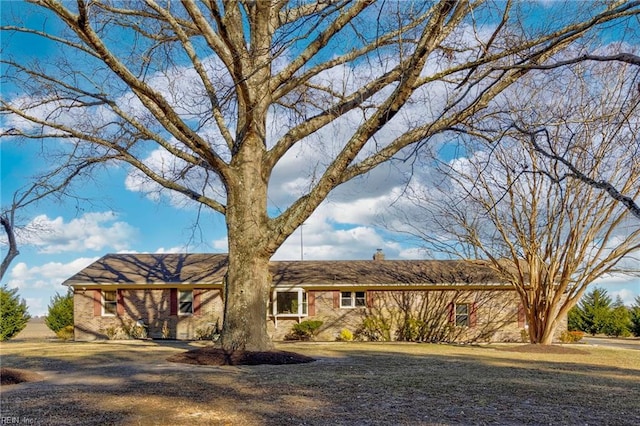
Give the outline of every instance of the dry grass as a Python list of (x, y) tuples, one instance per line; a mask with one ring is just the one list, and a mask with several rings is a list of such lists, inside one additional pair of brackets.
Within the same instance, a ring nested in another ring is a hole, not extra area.
[(2, 343), (2, 366), (41, 372), (44, 381), (1, 387), (2, 416), (24, 419), (34, 424), (96, 425), (209, 424), (253, 425), (398, 424), (640, 424), (640, 351), (577, 346), (579, 352), (567, 353), (532, 352), (524, 346), (495, 345), (482, 347), (415, 344), (307, 343), (278, 344), (278, 349), (300, 353), (318, 359), (310, 364), (241, 366), (198, 366), (166, 362), (166, 358), (195, 347), (176, 343), (132, 342), (72, 343), (22, 340)]

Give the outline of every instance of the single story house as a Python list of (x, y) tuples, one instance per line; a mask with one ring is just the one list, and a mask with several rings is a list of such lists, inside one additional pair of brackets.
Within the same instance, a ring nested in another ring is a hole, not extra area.
[[(511, 285), (499, 279), (491, 269), (479, 262), (444, 260), (386, 260), (379, 250), (370, 261), (271, 261), (271, 269), (273, 286), (268, 314), (268, 330), (274, 340), (284, 340), (294, 324), (309, 319), (322, 321), (316, 340), (336, 340), (343, 332), (367, 340), (464, 341), (520, 341), (526, 329), (525, 318), (517, 294)], [(147, 337), (190, 340), (207, 337), (222, 325), (224, 279), (227, 268), (227, 254), (108, 254), (62, 283), (74, 290), (75, 340), (91, 340), (131, 336), (136, 325), (144, 324)]]

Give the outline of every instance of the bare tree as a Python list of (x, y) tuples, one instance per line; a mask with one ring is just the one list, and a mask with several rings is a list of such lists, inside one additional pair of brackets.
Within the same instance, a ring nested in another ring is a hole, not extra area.
[(47, 230), (36, 226), (25, 227), (18, 220), (20, 213), (32, 205), (36, 204), (46, 198), (72, 198), (77, 201), (86, 200), (72, 191), (71, 187), (75, 180), (85, 180), (90, 176), (94, 167), (108, 161), (107, 157), (94, 158), (88, 157), (76, 158), (73, 154), (61, 159), (62, 164), (54, 167), (32, 178), (34, 180), (26, 186), (15, 191), (10, 204), (3, 206), (0, 212), (0, 223), (6, 236), (6, 250), (0, 266), (0, 280), (4, 277), (14, 259), (20, 254), (18, 233), (25, 237), (31, 233), (47, 232)]
[[(608, 133), (601, 136), (595, 133), (591, 135), (582, 135), (606, 142), (597, 150), (592, 150), (591, 156), (624, 156), (627, 160), (623, 167), (632, 169), (632, 174), (640, 168), (640, 141), (634, 128), (637, 124), (640, 101), (640, 68), (610, 63), (618, 61), (634, 65), (640, 65), (640, 57), (629, 54), (583, 55), (571, 60), (557, 62), (549, 66), (550, 69), (562, 66), (573, 65), (572, 73), (585, 75), (588, 70), (588, 81), (580, 81), (581, 92), (576, 93), (581, 101), (579, 114), (574, 114), (569, 118), (559, 116), (558, 111), (567, 105), (553, 104), (554, 111), (548, 111), (544, 121), (531, 123), (530, 110), (526, 118), (519, 114), (513, 125), (516, 131), (528, 136), (529, 142), (536, 152), (551, 161), (561, 165), (565, 172), (560, 176), (549, 176), (555, 183), (567, 179), (576, 179), (588, 185), (606, 192), (611, 197), (626, 207), (636, 218), (640, 219), (640, 206), (637, 201), (623, 192), (607, 179), (605, 174), (593, 175), (589, 169), (583, 170), (564, 156), (564, 150), (576, 149), (577, 143), (566, 143), (558, 146), (551, 138), (545, 124), (554, 119), (557, 126), (559, 120), (566, 129), (571, 128), (574, 121), (593, 122), (588, 127)], [(582, 60), (603, 62), (607, 64), (588, 65), (582, 64)], [(540, 93), (541, 88), (537, 87), (536, 91)], [(565, 98), (559, 95), (561, 102)], [(514, 106), (514, 111), (520, 110)]]
[[(305, 221), (335, 187), (366, 173), (402, 152), (475, 117), (505, 89), (531, 71), (519, 65), (542, 64), (571, 45), (597, 43), (598, 32), (603, 26), (624, 25), (640, 12), (639, 2), (571, 3), (571, 19), (550, 21), (543, 27), (526, 18), (525, 3), (452, 0), (406, 2), (338, 1), (314, 2), (280, 1), (127, 2), (100, 0), (63, 3), (52, 0), (32, 1), (48, 13), (47, 25), (31, 26), (17, 22), (3, 26), (4, 37), (37, 36), (57, 51), (51, 59), (28, 62), (3, 54), (4, 78), (19, 95), (2, 99), (0, 112), (11, 125), (10, 134), (76, 147), (121, 161), (137, 170), (137, 178), (176, 192), (225, 216), (229, 246), (222, 345), (227, 349), (267, 349), (272, 346), (266, 330), (267, 305), (270, 283), (268, 260), (289, 235)], [(269, 179), (283, 158), (302, 146), (317, 150), (321, 143), (330, 155), (309, 166), (308, 189), (275, 216), (268, 202)], [(162, 161), (150, 161), (147, 155), (152, 148), (161, 153)]]
[[(466, 132), (465, 156), (442, 163), (441, 169), (446, 177), (437, 188), (429, 188), (413, 194), (412, 201), (420, 207), (419, 213), (411, 217), (414, 234), (417, 230), (431, 246), (455, 256), (488, 259), (494, 269), (517, 289), (527, 315), (531, 343), (550, 344), (557, 327), (593, 281), (609, 273), (640, 273), (638, 259), (633, 257), (640, 249), (640, 225), (631, 218), (633, 210), (596, 184), (586, 184), (582, 181), (605, 182), (629, 200), (640, 198), (640, 163), (638, 159), (638, 137), (640, 133), (640, 97), (628, 91), (637, 84), (637, 71), (631, 67), (608, 64), (570, 70), (545, 78), (522, 79), (507, 96), (504, 117), (498, 111), (487, 115), (484, 131), (478, 126)], [(429, 218), (426, 223), (416, 217)]]

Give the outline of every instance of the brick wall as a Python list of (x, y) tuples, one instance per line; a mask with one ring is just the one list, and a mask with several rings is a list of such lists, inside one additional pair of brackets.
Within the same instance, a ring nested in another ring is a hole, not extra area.
[[(296, 322), (307, 319), (318, 319), (324, 321), (316, 340), (334, 342), (344, 328), (354, 333), (360, 328), (365, 317), (383, 317), (387, 322), (391, 339), (396, 340), (406, 315), (410, 314), (424, 323), (430, 324), (431, 329), (447, 329), (446, 339), (441, 335), (426, 335), (440, 341), (475, 342), (521, 342), (521, 331), (524, 327), (524, 319), (519, 313), (520, 304), (516, 293), (511, 291), (475, 291), (471, 292), (455, 291), (370, 291), (366, 292), (367, 308), (340, 308), (339, 291), (321, 291), (313, 290), (307, 292), (309, 316), (300, 318), (278, 318), (277, 323), (270, 315), (267, 329), (274, 341), (283, 340)], [(148, 326), (149, 337), (187, 340), (196, 339), (201, 332), (217, 322), (222, 326), (223, 304), (219, 289), (196, 289), (200, 309), (193, 315), (183, 316), (172, 313), (171, 289), (122, 289), (119, 294), (118, 316), (105, 316), (96, 306), (96, 290), (76, 290), (74, 294), (75, 340), (107, 339), (114, 331), (120, 330), (120, 338), (125, 327), (140, 319)], [(450, 307), (452, 302), (469, 304), (474, 307), (474, 321), (470, 327), (450, 327), (451, 313)], [(558, 336), (566, 327), (566, 317), (557, 331)]]
[[(354, 333), (360, 328), (366, 317), (380, 318), (384, 320), (390, 339), (395, 341), (402, 332), (402, 324), (407, 324), (406, 318), (409, 316), (425, 325), (421, 334), (426, 340), (443, 341), (472, 342), (506, 341), (521, 342), (521, 331), (524, 327), (524, 319), (519, 312), (520, 303), (516, 293), (511, 291), (367, 291), (367, 307), (357, 308), (340, 308), (338, 291), (308, 291), (309, 315), (299, 320), (318, 319), (324, 321), (316, 340), (325, 341), (334, 341), (340, 334), (341, 330), (346, 329)], [(467, 327), (456, 327), (452, 325), (452, 303), (467, 304), (472, 311), (473, 323)], [(269, 322), (269, 331), (274, 340), (282, 340), (298, 319), (278, 318), (277, 327), (273, 318)]]
[(118, 300), (117, 315), (103, 315), (102, 308), (98, 304), (101, 299), (100, 290), (84, 290), (76, 289), (74, 293), (74, 306), (75, 340), (85, 340), (106, 339), (111, 337), (122, 338), (126, 337), (124, 331), (138, 320), (142, 320), (148, 327), (148, 336), (154, 338), (183, 339), (194, 339), (205, 329), (218, 321), (221, 327), (222, 319), (223, 305), (219, 289), (194, 289), (194, 305), (195, 311), (193, 315), (178, 315), (175, 311), (175, 305), (172, 313), (171, 288), (161, 289), (118, 289)]

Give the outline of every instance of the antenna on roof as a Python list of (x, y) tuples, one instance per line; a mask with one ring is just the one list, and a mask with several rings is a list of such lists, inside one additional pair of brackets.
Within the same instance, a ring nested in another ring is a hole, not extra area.
[(302, 223), (300, 226), (300, 253), (301, 261), (305, 260), (304, 259), (303, 250), (303, 227), (305, 224), (306, 223)]

